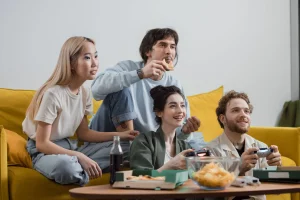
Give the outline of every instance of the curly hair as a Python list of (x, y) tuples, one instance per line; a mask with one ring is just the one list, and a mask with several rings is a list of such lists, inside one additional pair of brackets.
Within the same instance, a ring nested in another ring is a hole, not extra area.
[(220, 100), (217, 108), (216, 109), (216, 113), (218, 121), (222, 129), (224, 126), (222, 122), (220, 121), (219, 116), (221, 115), (225, 115), (226, 111), (227, 104), (231, 101), (230, 100), (239, 98), (245, 100), (249, 107), (250, 111), (251, 114), (253, 110), (253, 107), (251, 103), (250, 105), (250, 101), (247, 94), (245, 93), (240, 93), (233, 90), (231, 90), (223, 96)]

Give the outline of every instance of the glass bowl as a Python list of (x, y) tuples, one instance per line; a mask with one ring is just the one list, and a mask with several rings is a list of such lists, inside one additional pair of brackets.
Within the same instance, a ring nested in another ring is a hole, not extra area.
[(208, 190), (223, 190), (233, 182), (239, 173), (240, 158), (220, 157), (186, 157), (187, 168), (188, 170), (189, 176), (201, 189)]

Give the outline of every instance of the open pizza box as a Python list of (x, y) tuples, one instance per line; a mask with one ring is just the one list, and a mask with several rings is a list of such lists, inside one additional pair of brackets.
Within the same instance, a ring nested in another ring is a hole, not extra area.
[(173, 189), (180, 185), (182, 185), (187, 179), (188, 181), (188, 171), (186, 170), (165, 170), (161, 172), (159, 172), (155, 170), (132, 170), (128, 171), (124, 171), (116, 172), (116, 180), (112, 187), (117, 188), (123, 188), (146, 189), (153, 189), (157, 190), (164, 189)]

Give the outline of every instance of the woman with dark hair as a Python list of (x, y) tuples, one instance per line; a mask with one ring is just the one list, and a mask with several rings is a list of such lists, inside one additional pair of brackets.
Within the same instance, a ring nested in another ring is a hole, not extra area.
[(185, 156), (186, 154), (193, 151), (188, 143), (182, 140), (179, 140), (176, 136), (176, 129), (182, 125), (186, 115), (186, 110), (184, 96), (181, 92), (180, 89), (175, 86), (164, 87), (159, 85), (150, 90), (150, 94), (153, 99), (153, 110), (156, 116), (156, 121), (159, 125), (159, 127), (156, 131), (151, 131), (147, 133), (143, 133), (136, 137), (130, 148), (130, 165), (132, 169), (155, 169), (159, 171), (170, 169), (186, 169)]

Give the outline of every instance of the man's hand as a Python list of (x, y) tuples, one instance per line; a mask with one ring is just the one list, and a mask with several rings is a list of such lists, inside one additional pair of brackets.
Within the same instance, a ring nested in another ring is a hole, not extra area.
[(270, 148), (274, 150), (273, 151), (271, 154), (266, 157), (268, 165), (271, 166), (281, 166), (282, 162), (281, 164), (281, 154), (280, 154), (277, 146), (275, 145), (271, 145)]
[(77, 159), (78, 157), (78, 162), (80, 163), (82, 167), (88, 174), (90, 178), (90, 179), (94, 179), (102, 176), (102, 171), (98, 164), (93, 160), (82, 153), (78, 152)]
[(123, 140), (134, 140), (134, 139), (138, 134), (139, 136), (139, 131), (134, 130), (130, 130), (128, 131), (120, 132), (120, 139)]
[(200, 121), (197, 117), (193, 116), (189, 118), (188, 118), (186, 122), (182, 128), (182, 132), (186, 134), (191, 134), (189, 133), (194, 132), (198, 130), (200, 126), (201, 122)]
[(145, 65), (142, 69), (144, 77), (145, 78), (156, 77), (160, 77), (165, 70), (165, 67), (163, 61), (156, 60), (152, 60), (152, 61)]
[(246, 150), (241, 156), (242, 163), (240, 167), (240, 175), (245, 175), (245, 172), (249, 171), (250, 169), (254, 168), (257, 162), (258, 158), (257, 154), (254, 153), (254, 152), (259, 150), (259, 148), (255, 147), (254, 147)]

